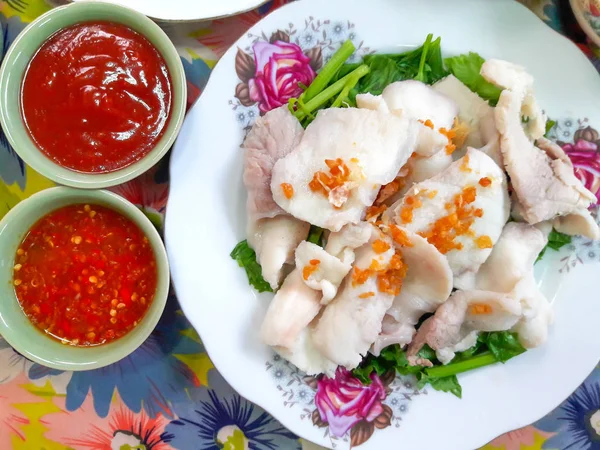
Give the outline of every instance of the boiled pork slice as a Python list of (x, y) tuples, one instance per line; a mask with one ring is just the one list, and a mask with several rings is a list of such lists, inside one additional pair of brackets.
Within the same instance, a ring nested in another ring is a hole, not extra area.
[[(451, 129), (457, 112), (457, 108), (453, 101), (421, 82), (412, 80), (394, 82), (386, 87), (381, 96), (375, 96), (369, 93), (356, 95), (357, 107), (375, 110), (386, 113), (406, 115), (412, 119), (419, 122), (416, 126), (418, 130), (417, 144), (414, 152), (423, 157), (430, 157), (445, 149), (449, 142), (447, 137), (439, 131), (440, 128)], [(425, 125), (426, 120), (430, 122), (430, 126)]]
[(481, 266), (476, 278), (476, 289), (491, 291), (502, 293), (508, 293), (514, 290), (517, 284), (531, 273), (538, 256), (547, 244), (547, 235), (536, 227), (525, 223), (509, 222), (505, 226), (499, 239), (486, 262)]
[(323, 374), (333, 378), (338, 365), (323, 356), (315, 346), (312, 339), (311, 324), (300, 332), (291, 350), (281, 347), (274, 347), (275, 350), (284, 358), (304, 372), (308, 375), (316, 375)]
[[(590, 220), (588, 209), (595, 200), (595, 196), (583, 186), (574, 174), (572, 165), (561, 151), (542, 138), (545, 128), (545, 117), (536, 102), (532, 91), (533, 78), (521, 67), (502, 61), (490, 60), (483, 64), (481, 74), (489, 81), (504, 88), (495, 110), (496, 125), (501, 135), (501, 149), (506, 169), (510, 177), (512, 185), (520, 204), (522, 217), (530, 224), (561, 218), (555, 223), (565, 231), (574, 234), (582, 234), (592, 239), (600, 239), (600, 228)], [(528, 118), (526, 124), (521, 123), (524, 116)]]
[(269, 305), (261, 327), (261, 336), (264, 343), (271, 346), (284, 348), (293, 351), (297, 344), (296, 342), (300, 334), (317, 315), (321, 308), (321, 292), (315, 290), (304, 284), (301, 268), (295, 268), (285, 279), (281, 287), (277, 292)]
[(447, 259), (432, 245), (419, 235), (402, 228), (392, 225), (392, 236), (401, 237), (395, 244), (401, 251), (404, 261), (408, 267), (401, 291), (386, 314), (382, 331), (374, 345), (372, 351), (376, 356), (385, 347), (392, 344), (398, 344), (404, 346), (410, 343), (415, 332), (415, 326), (423, 314), (433, 312), (448, 299), (453, 287), (453, 276)]
[(522, 315), (522, 305), (513, 295), (484, 291), (471, 290), (473, 291), (457, 291), (444, 303), (437, 309), (434, 315), (424, 321), (407, 350), (407, 356), (411, 364), (431, 366), (431, 362), (418, 357), (418, 352), (426, 344), (436, 351), (436, 356), (442, 363), (446, 364), (450, 362), (457, 351), (463, 351), (475, 344), (478, 331), (499, 331), (510, 330), (518, 323)]
[(433, 89), (445, 95), (456, 103), (458, 107), (458, 118), (460, 122), (468, 127), (468, 132), (467, 137), (462, 147), (456, 150), (455, 155), (462, 156), (467, 147), (471, 147), (479, 149), (490, 156), (497, 164), (503, 167), (502, 156), (500, 150), (500, 136), (495, 125), (495, 116), (494, 109), (484, 100), (472, 91), (452, 74), (432, 85)]
[(392, 222), (424, 237), (447, 257), (454, 276), (454, 288), (471, 289), (475, 286), (475, 276), (481, 265), (486, 261), (499, 237), (510, 213), (510, 205), (505, 174), (492, 159), (479, 150), (469, 149), (467, 154), (438, 175), (414, 185), (403, 198), (390, 207), (384, 214), (384, 220)]
[(337, 366), (320, 353), (313, 343), (312, 328), (317, 322), (323, 304), (327, 304), (336, 294), (340, 283), (350, 269), (355, 259), (355, 250), (368, 242), (374, 229), (370, 224), (363, 222), (356, 225), (347, 225), (338, 232), (330, 233), (325, 250), (314, 244), (304, 241), (295, 249), (296, 267), (288, 276), (270, 304), (261, 328), (262, 341), (271, 346), (286, 359), (308, 374), (324, 373), (332, 375)]
[(286, 214), (282, 214), (274, 217), (261, 219), (248, 227), (248, 242), (255, 251), (257, 256), (257, 260), (261, 266), (263, 278), (268, 282), (273, 290), (278, 289), (285, 271), (284, 265), (294, 265), (294, 254), (297, 247), (307, 236), (311, 225)]
[(520, 341), (524, 347), (529, 348), (537, 347), (545, 342), (548, 334), (548, 329), (553, 321), (553, 316), (551, 305), (539, 289), (533, 275), (534, 264), (539, 254), (547, 243), (551, 226), (547, 221), (534, 226), (524, 223), (511, 222), (506, 225), (498, 242), (495, 246), (490, 256), (477, 275), (477, 288), (490, 291), (510, 294), (520, 301), (523, 312), (522, 317), (513, 329), (518, 333)]
[(286, 106), (270, 111), (258, 120), (249, 132), (242, 146), (244, 150), (244, 170), (243, 179), (247, 192), (247, 232), (249, 245), (256, 251), (258, 261), (261, 265), (263, 278), (275, 289), (280, 285), (284, 263), (293, 263), (294, 248), (308, 235), (309, 225), (290, 216), (273, 201), (270, 185), (273, 167), (276, 161), (285, 156), (299, 143), (304, 131), (297, 119), (290, 112)]
[(402, 111), (410, 117), (422, 121), (430, 120), (436, 129), (443, 128), (450, 130), (458, 113), (458, 108), (455, 102), (443, 93), (438, 92), (431, 87), (419, 81), (413, 80), (393, 82), (385, 88), (382, 93), (382, 97), (390, 111)]
[(302, 270), (303, 276), (303, 280), (307, 286), (322, 293), (321, 304), (328, 304), (336, 295), (339, 287), (343, 280), (350, 271), (352, 267), (350, 262), (345, 262), (332, 255), (318, 245), (305, 241), (297, 247), (295, 254), (296, 267)]
[[(367, 273), (374, 265), (384, 271), (389, 268), (395, 256), (395, 248), (391, 239), (373, 226), (369, 242), (356, 250), (356, 257), (352, 274), (345, 279), (336, 297), (325, 307), (320, 318), (312, 331), (313, 342), (323, 356), (337, 364), (352, 369), (358, 366), (380, 333), (384, 316), (394, 300), (394, 294), (379, 290), (378, 277), (374, 274), (359, 280), (355, 275)], [(378, 251), (376, 241), (380, 242), (382, 246)]]
[(298, 219), (332, 231), (338, 231), (346, 224), (359, 222), (366, 208), (372, 205), (381, 186), (393, 181), (401, 167), (405, 164), (415, 147), (416, 139), (415, 123), (403, 116), (398, 116), (365, 109), (351, 108), (331, 108), (319, 111), (313, 122), (308, 126), (300, 143), (293, 151), (275, 163), (271, 185), (274, 200), (282, 209)]

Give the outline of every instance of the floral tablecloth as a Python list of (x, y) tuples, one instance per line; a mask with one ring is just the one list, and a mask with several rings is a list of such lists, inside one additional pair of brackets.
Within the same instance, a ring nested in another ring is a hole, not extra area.
[[(138, 449), (155, 450), (182, 449), (247, 449), (268, 450), (301, 448), (302, 442), (261, 409), (237, 395), (214, 368), (198, 336), (180, 311), (176, 298), (171, 296), (163, 317), (152, 335), (135, 353), (114, 365), (94, 371), (70, 373), (45, 368), (29, 361), (16, 352), (0, 337), (0, 450), (17, 449), (37, 450), (80, 449)], [(482, 448), (487, 450), (582, 449), (600, 449), (600, 368), (597, 368), (571, 397), (544, 418), (532, 425), (500, 437)], [(274, 0), (253, 11), (234, 17), (209, 22), (181, 24), (161, 24), (178, 47), (188, 81), (188, 105), (192, 104), (201, 93), (216, 62), (240, 35), (263, 16), (284, 4), (288, 0)], [(54, 184), (25, 165), (8, 145), (4, 134), (0, 132), (0, 218), (19, 201)], [(169, 189), (168, 156), (148, 173), (113, 190), (138, 205), (158, 227), (162, 227)], [(566, 0), (521, 0), (550, 26), (572, 38), (600, 70), (600, 62), (574, 20)], [(0, 24), (4, 37), (4, 47), (0, 49), (0, 58), (24, 26), (51, 7), (42, 0), (0, 0)], [(587, 156), (593, 156), (595, 168), (600, 166), (598, 133), (584, 124), (569, 127), (566, 122), (562, 127), (570, 136), (556, 136), (559, 140), (585, 146)]]

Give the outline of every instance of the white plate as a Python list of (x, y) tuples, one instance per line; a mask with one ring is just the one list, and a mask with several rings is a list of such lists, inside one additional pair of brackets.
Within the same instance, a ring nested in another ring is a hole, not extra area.
[[(242, 154), (239, 148), (245, 130), (259, 113), (256, 105), (242, 106), (234, 95), (240, 83), (235, 67), (236, 52), (250, 52), (253, 41), (267, 39), (278, 30), (286, 33), (306, 51), (320, 43), (325, 56), (332, 53), (341, 40), (351, 36), (362, 54), (377, 49), (399, 51), (422, 43), (428, 31), (442, 37), (442, 49), (448, 55), (472, 51), (524, 65), (535, 77), (537, 96), (551, 118), (589, 118), (589, 123), (599, 125), (600, 76), (575, 46), (542, 23), (537, 17), (516, 2), (505, 1), (387, 0), (354, 1), (342, 0), (306, 0), (286, 6), (265, 18), (241, 38), (219, 61), (201, 98), (189, 113), (171, 158), (171, 191), (166, 221), (166, 238), (174, 284), (185, 314), (196, 327), (216, 368), (241, 395), (263, 407), (294, 433), (326, 447), (348, 448), (350, 437), (333, 438), (328, 428), (313, 425), (315, 393), (310, 386), (315, 383), (273, 356), (272, 350), (260, 343), (258, 329), (272, 295), (256, 295), (248, 285), (245, 274), (228, 255), (237, 242), (245, 238), (245, 192), (242, 182)], [(397, 378), (383, 403), (393, 412), (391, 426), (376, 430), (361, 448), (474, 449), (503, 433), (534, 422), (564, 400), (584, 379), (599, 361), (600, 347), (596, 329), (600, 310), (596, 288), (600, 266), (584, 259), (594, 259), (600, 244), (578, 239), (572, 254), (550, 254), (536, 269), (544, 292), (555, 301), (556, 322), (546, 345), (508, 362), (460, 376), (464, 398), (429, 390), (426, 396)], [(361, 432), (370, 433), (371, 423), (365, 423)], [(243, 99), (244, 83), (238, 89)], [(566, 131), (569, 120), (561, 124)]]
[[(125, 6), (138, 11), (154, 19), (170, 21), (184, 21), (205, 20), (229, 16), (253, 9), (265, 3), (268, 0), (103, 0)], [(88, 1), (91, 0), (71, 0), (75, 2)]]

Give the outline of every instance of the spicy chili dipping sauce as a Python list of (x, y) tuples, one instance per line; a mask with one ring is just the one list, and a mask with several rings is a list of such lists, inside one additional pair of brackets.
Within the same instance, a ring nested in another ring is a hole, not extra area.
[(155, 257), (149, 240), (133, 222), (119, 213), (98, 205), (77, 204), (64, 207), (49, 213), (32, 226), (16, 252), (13, 280), (15, 292), (22, 309), (31, 322), (42, 331), (64, 343), (79, 346), (92, 346), (110, 342), (123, 336), (133, 329), (144, 317), (154, 296), (157, 283), (157, 271)]
[(149, 153), (162, 136), (168, 124), (172, 104), (172, 86), (166, 63), (160, 53), (144, 36), (121, 24), (106, 22), (91, 22), (79, 24), (59, 30), (44, 43), (30, 61), (23, 80), (21, 96), (21, 112), (28, 132), (41, 151), (58, 165), (77, 171), (91, 173), (111, 172), (128, 166)]

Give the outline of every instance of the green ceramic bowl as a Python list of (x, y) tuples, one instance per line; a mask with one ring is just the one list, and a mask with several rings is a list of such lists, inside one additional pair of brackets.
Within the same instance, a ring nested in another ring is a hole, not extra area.
[[(7, 53), (0, 69), (0, 121), (10, 143), (14, 149), (28, 165), (46, 177), (58, 183), (79, 188), (103, 188), (123, 183), (143, 173), (156, 164), (172, 145), (179, 131), (184, 118), (187, 99), (187, 88), (182, 62), (175, 48), (165, 33), (153, 22), (142, 14), (121, 6), (99, 2), (81, 2), (53, 9), (41, 16), (25, 28), (14, 41)], [(83, 173), (71, 170), (56, 164), (42, 153), (31, 138), (22, 120), (20, 104), (22, 79), (30, 60), (46, 39), (60, 29), (82, 22), (103, 20), (120, 23), (133, 29), (146, 37), (158, 50), (166, 62), (170, 73), (173, 91), (171, 116), (168, 126), (161, 139), (151, 151), (140, 160), (122, 169), (108, 173), (97, 174)]]
[[(56, 187), (42, 191), (19, 203), (0, 221), (0, 305), (0, 333), (9, 344), (26, 357), (45, 366), (62, 370), (87, 370), (105, 366), (124, 358), (141, 345), (148, 337), (158, 322), (166, 304), (170, 280), (168, 260), (163, 243), (158, 233), (148, 218), (135, 206), (116, 194), (101, 190), (94, 191), (60, 187)], [(119, 339), (107, 344), (92, 347), (76, 347), (63, 344), (47, 336), (32, 324), (21, 309), (12, 286), (14, 259), (16, 251), (30, 227), (43, 216), (58, 208), (76, 203), (99, 204), (119, 212), (137, 224), (148, 238), (153, 248), (157, 264), (158, 280), (156, 292), (150, 307), (143, 319), (131, 332)]]

